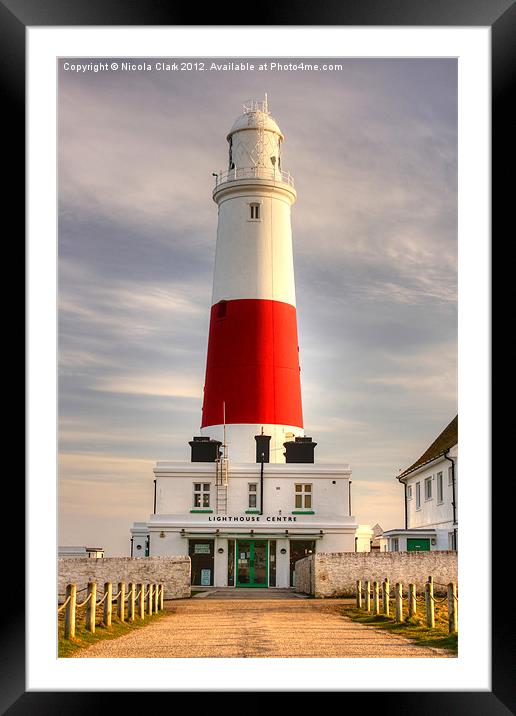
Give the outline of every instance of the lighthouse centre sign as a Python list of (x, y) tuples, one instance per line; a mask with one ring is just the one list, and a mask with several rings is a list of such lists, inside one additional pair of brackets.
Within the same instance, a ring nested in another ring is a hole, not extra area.
[(210, 515), (207, 521), (220, 522), (297, 522), (297, 516), (268, 516), (260, 515), (222, 516), (218, 515), (214, 516)]

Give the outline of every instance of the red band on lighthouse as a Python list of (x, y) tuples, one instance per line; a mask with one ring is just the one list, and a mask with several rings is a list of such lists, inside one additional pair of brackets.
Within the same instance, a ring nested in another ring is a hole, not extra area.
[(225, 404), (225, 419), (227, 424), (267, 424), (303, 426), (296, 310), (292, 305), (277, 301), (257, 299), (238, 299), (216, 303), (211, 310), (210, 325), (202, 422), (202, 427), (223, 424), (223, 404)]

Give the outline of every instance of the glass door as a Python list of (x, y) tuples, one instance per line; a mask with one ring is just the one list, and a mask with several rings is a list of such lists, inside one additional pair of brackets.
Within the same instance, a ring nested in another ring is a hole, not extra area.
[(253, 544), (253, 561), (252, 565), (253, 569), (253, 581), (252, 586), (259, 587), (268, 587), (267, 570), (268, 567), (267, 542), (259, 542), (255, 541)]
[(246, 540), (238, 540), (236, 554), (236, 587), (268, 587), (268, 550), (266, 541)]
[(237, 567), (236, 571), (237, 575), (237, 586), (249, 586), (251, 574), (251, 541), (237, 541)]

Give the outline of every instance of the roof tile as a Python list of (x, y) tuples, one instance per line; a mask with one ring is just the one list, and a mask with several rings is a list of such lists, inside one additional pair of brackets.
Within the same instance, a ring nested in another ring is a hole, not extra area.
[(399, 479), (409, 474), (419, 467), (437, 458), (453, 446), (457, 444), (458, 440), (458, 416), (455, 417), (421, 456), (418, 460), (396, 477)]

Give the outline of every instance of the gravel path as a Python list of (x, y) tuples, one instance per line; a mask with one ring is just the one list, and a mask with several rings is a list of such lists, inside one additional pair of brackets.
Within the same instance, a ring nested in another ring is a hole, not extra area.
[(161, 619), (148, 626), (112, 640), (104, 640), (86, 649), (78, 651), (74, 658), (112, 658), (229, 657), (244, 658), (267, 657), (381, 657), (385, 658), (408, 657), (430, 658), (449, 657), (450, 653), (444, 650), (415, 645), (400, 636), (354, 622), (339, 612), (343, 604), (350, 604), (349, 600), (280, 600), (258, 599), (248, 600), (212, 598), (165, 602), (165, 614)]

